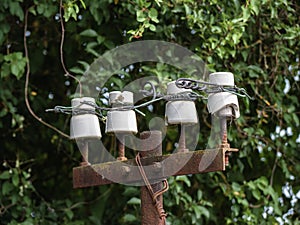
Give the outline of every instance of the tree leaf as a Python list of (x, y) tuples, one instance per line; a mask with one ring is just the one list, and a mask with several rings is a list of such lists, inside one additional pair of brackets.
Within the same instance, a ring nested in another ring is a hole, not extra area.
[(19, 185), (19, 175), (16, 173), (15, 173), (12, 178), (12, 182), (14, 186), (18, 187)]
[(151, 23), (149, 29), (154, 32), (155, 30), (156, 32), (156, 26), (152, 24)]
[(148, 16), (152, 19), (153, 18), (157, 18), (158, 14), (157, 10), (155, 8), (151, 8), (149, 11)]
[(22, 22), (24, 19), (24, 13), (22, 7), (21, 7), (19, 2), (15, 1), (9, 1), (9, 9), (11, 14), (19, 17), (19, 18)]
[(8, 170), (6, 170), (0, 174), (0, 179), (4, 179), (5, 180), (10, 178), (11, 176), (11, 175)]
[(184, 182), (189, 188), (191, 185), (191, 183), (187, 176), (183, 175), (182, 176), (178, 176), (176, 177), (176, 181), (181, 181)]
[(10, 182), (6, 181), (5, 181), (2, 186), (2, 194), (5, 196), (9, 194), (10, 194), (10, 193), (14, 188), (14, 187)]
[(130, 214), (125, 214), (122, 218), (122, 219), (125, 223), (132, 222), (136, 221), (137, 219), (134, 215)]
[(138, 22), (144, 22), (146, 19), (146, 17), (143, 10), (138, 10), (136, 13), (136, 17)]
[(70, 209), (66, 209), (65, 212), (69, 220), (72, 220), (73, 216), (74, 218), (74, 214)]
[(92, 29), (87, 29), (83, 31), (79, 34), (82, 36), (91, 37), (97, 37), (98, 35), (96, 31)]
[(134, 197), (132, 197), (128, 202), (127, 200), (127, 204), (132, 205), (140, 205), (141, 203), (141, 199)]

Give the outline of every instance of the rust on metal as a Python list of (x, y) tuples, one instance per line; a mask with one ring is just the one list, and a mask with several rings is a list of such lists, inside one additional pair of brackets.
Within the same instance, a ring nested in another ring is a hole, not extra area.
[(89, 161), (88, 163), (88, 159), (89, 151), (88, 153), (89, 148), (88, 145), (88, 141), (80, 141), (78, 142), (79, 146), (82, 156), (82, 162), (79, 164), (82, 166), (90, 165)]
[(229, 166), (229, 157), (232, 153), (233, 152), (238, 152), (239, 150), (235, 148), (230, 148), (230, 146), (227, 142), (226, 144), (221, 144), (221, 148), (224, 152), (225, 157), (224, 160), (224, 169), (225, 171), (225, 167), (228, 166)]
[[(225, 170), (225, 153), (238, 151), (237, 149), (227, 148), (219, 148), (217, 149), (201, 150), (179, 153), (168, 155), (145, 157), (141, 159), (142, 165), (151, 167), (148, 174), (149, 180), (153, 179), (160, 180), (167, 178), (170, 176), (193, 174), (212, 172)], [(82, 166), (73, 168), (73, 188), (79, 188), (102, 185), (113, 183), (113, 182), (102, 175), (104, 174), (109, 174), (117, 180), (122, 180), (127, 183), (134, 183), (142, 181), (142, 177), (137, 170), (128, 171), (126, 176), (124, 176), (124, 165), (129, 167), (136, 166), (136, 163), (134, 159), (129, 159), (126, 161), (115, 161), (97, 164)], [(178, 171), (174, 171), (174, 165), (182, 165), (182, 168)], [(172, 160), (167, 160), (170, 156)], [(149, 139), (145, 142), (151, 141)]]
[(223, 144), (227, 143), (227, 118), (224, 116), (220, 118), (221, 127), (220, 136), (222, 143), (222, 144), (225, 143)]
[(117, 139), (118, 147), (118, 155), (117, 160), (122, 161), (124, 161), (128, 159), (125, 156), (125, 136), (123, 134), (119, 134), (118, 137), (120, 139)]
[[(163, 221), (160, 217), (158, 212), (154, 204), (154, 201), (149, 191), (146, 186), (141, 186), (141, 225), (164, 225)], [(154, 146), (154, 148), (147, 151), (140, 151), (140, 156), (146, 158), (153, 157), (162, 155), (162, 141), (161, 132), (157, 131), (151, 132), (141, 132), (142, 145), (142, 149), (150, 148), (149, 147), (149, 142), (153, 143), (150, 146)], [(162, 190), (162, 181), (151, 185), (152, 190), (155, 192)], [(157, 202), (162, 208), (163, 204), (163, 199), (162, 195), (157, 197)], [(157, 168), (157, 163), (156, 166)]]
[[(144, 225), (163, 225), (163, 222), (158, 213), (155, 207), (151, 196), (149, 192), (146, 187), (141, 187), (141, 224)], [(158, 183), (150, 185), (152, 186), (153, 191), (157, 192), (157, 191), (161, 190), (162, 185), (161, 182)], [(160, 201), (162, 205), (163, 203), (163, 199), (162, 195), (160, 196), (158, 196), (158, 201)]]
[(180, 127), (180, 136), (178, 146), (179, 144), (178, 148), (178, 152), (186, 152), (190, 151), (186, 148), (186, 136), (185, 127), (187, 127), (183, 124), (181, 124)]
[(226, 117), (222, 117), (220, 121), (221, 123), (221, 130), (220, 134), (222, 142), (220, 146), (221, 149), (223, 149), (225, 155), (224, 162), (224, 171), (226, 166), (229, 166), (229, 156), (230, 156), (232, 152), (236, 152), (239, 150), (237, 149), (230, 148), (230, 144), (228, 143), (227, 136), (227, 119)]
[[(220, 131), (221, 142), (222, 142), (220, 147), (224, 149), (230, 149), (230, 146), (227, 140), (227, 117), (224, 116), (220, 118), (221, 132)], [(229, 156), (231, 155), (231, 151), (227, 151), (225, 150), (225, 167), (228, 166), (229, 166)]]

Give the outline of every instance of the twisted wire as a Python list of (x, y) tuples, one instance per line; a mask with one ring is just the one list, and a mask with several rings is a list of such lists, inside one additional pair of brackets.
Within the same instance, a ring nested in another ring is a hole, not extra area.
[[(52, 109), (46, 109), (46, 112), (51, 112), (69, 114), (77, 115), (82, 114), (95, 114), (100, 116), (103, 117), (101, 111), (123, 111), (134, 110), (143, 115), (144, 114), (137, 109), (144, 107), (145, 107), (149, 105), (162, 100), (171, 101), (178, 101), (182, 100), (187, 101), (195, 101), (198, 97), (204, 97), (197, 94), (198, 93), (190, 92), (183, 92), (181, 93), (175, 94), (171, 94), (163, 96), (158, 97), (157, 93), (152, 95), (157, 98), (153, 97), (151, 100), (144, 103), (138, 104), (140, 105), (125, 104), (121, 102), (118, 106), (109, 108), (110, 107), (103, 107), (99, 106), (95, 103), (90, 101), (82, 101), (80, 105), (75, 107), (57, 106), (56, 106)], [(95, 112), (94, 110), (86, 109), (79, 108), (79, 106), (85, 104), (91, 106), (100, 113)]]
[(176, 86), (180, 88), (190, 89), (195, 90), (202, 91), (208, 94), (215, 93), (223, 92), (227, 92), (242, 97), (246, 97), (252, 100), (253, 100), (253, 97), (252, 97), (248, 94), (244, 88), (240, 88), (235, 85), (236, 86), (228, 86), (218, 85), (213, 83), (187, 78), (179, 78), (176, 82)]
[(167, 214), (164, 209), (162, 204), (161, 203), (158, 199), (158, 197), (168, 190), (169, 188), (167, 180), (163, 180), (164, 187), (160, 190), (154, 193), (153, 189), (142, 166), (140, 154), (138, 152), (135, 159), (139, 170), (145, 184), (151, 196), (155, 207), (161, 220), (163, 220), (163, 223), (166, 224), (166, 218)]
[[(139, 108), (147, 106), (151, 104), (162, 100), (171, 101), (194, 101), (199, 98), (208, 99), (204, 96), (191, 91), (182, 92), (180, 93), (163, 95), (158, 93), (153, 83), (147, 81), (144, 85), (144, 89), (140, 91), (146, 97), (152, 96), (152, 99), (144, 103), (138, 105), (128, 104), (120, 102), (119, 101), (118, 106), (110, 107), (99, 107), (96, 103), (89, 101), (82, 101), (80, 105), (85, 104), (93, 107), (95, 110), (80, 109), (78, 106), (74, 107), (56, 106), (52, 109), (47, 109), (46, 112), (52, 112), (70, 114), (76, 115), (85, 114), (94, 114), (100, 117), (104, 122), (105, 118), (100, 111), (123, 111), (134, 110), (144, 116), (145, 114), (138, 110)], [(180, 88), (196, 90), (205, 92), (206, 94), (210, 94), (223, 92), (227, 92), (242, 97), (246, 97), (252, 100), (254, 99), (248, 94), (244, 88), (240, 88), (236, 86), (224, 86), (211, 83), (203, 81), (186, 78), (181, 78), (175, 81), (176, 86)], [(150, 85), (150, 90), (145, 89), (146, 85)], [(95, 112), (96, 109), (99, 112)]]

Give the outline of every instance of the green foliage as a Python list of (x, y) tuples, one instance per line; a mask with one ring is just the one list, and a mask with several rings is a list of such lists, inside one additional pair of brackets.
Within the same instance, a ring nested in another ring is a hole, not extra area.
[(173, 209), (171, 210), (167, 210), (170, 214), (168, 221), (172, 224), (202, 224), (210, 219), (213, 220), (209, 210), (212, 206), (212, 202), (206, 201), (203, 197), (203, 193), (200, 189), (195, 192), (193, 196), (183, 190), (187, 190), (191, 188), (191, 182), (188, 176), (179, 176), (177, 177), (172, 177), (169, 179), (170, 189), (166, 196), (167, 200), (165, 204), (167, 208)]
[(13, 0), (11, 1), (7, 0), (3, 0), (1, 5), (0, 10), (3, 11), (8, 10), (11, 15), (14, 16), (18, 17), (19, 20), (23, 21), (24, 17), (24, 12), (22, 8), (20, 3), (24, 1), (22, 0)]
[(157, 20), (158, 12), (155, 8), (150, 8), (151, 4), (152, 3), (146, 3), (145, 1), (145, 7), (144, 7), (136, 12), (136, 18), (137, 22), (141, 23), (141, 24), (138, 29), (134, 30), (129, 30), (128, 33), (132, 35), (130, 39), (130, 40), (133, 38), (138, 38), (142, 37), (144, 32), (145, 32), (145, 29), (149, 29), (151, 31), (155, 32), (156, 30), (156, 28), (155, 23), (159, 23), (159, 22), (158, 18)]
[[(68, 1), (63, 5), (64, 9), (64, 18), (66, 22), (69, 21), (70, 18), (74, 18), (72, 19), (77, 20), (77, 16), (80, 10), (77, 2), (79, 1), (75, 0), (76, 1), (71, 0), (73, 1)], [(83, 0), (79, 0), (81, 6), (82, 6), (85, 10), (86, 6)]]
[[(0, 193), (1, 200), (0, 202), (1, 208), (0, 212), (1, 218), (1, 224), (7, 224), (11, 225), (18, 224), (51, 224), (50, 221), (55, 220), (63, 222), (71, 221), (72, 217), (65, 211), (64, 213), (55, 211), (50, 203), (46, 202), (39, 194), (32, 183), (31, 167), (28, 168), (28, 162), (21, 162), (17, 159), (14, 166), (9, 165), (6, 161), (2, 164), (5, 169), (0, 175), (1, 192)], [(65, 205), (65, 203), (61, 203), (61, 206)], [(56, 207), (60, 204), (56, 203)], [(66, 213), (67, 217), (63, 215)]]
[[(76, 145), (62, 138), (37, 122), (28, 112), (24, 103), (24, 87), (27, 60), (24, 56), (23, 34), (25, 11), (29, 10), (27, 37), (29, 60), (31, 66), (29, 96), (32, 109), (43, 119), (67, 133), (69, 117), (55, 114), (46, 114), (44, 109), (59, 105), (70, 105), (70, 100), (78, 84), (66, 76), (61, 66), (59, 51), (61, 36), (60, 22), (62, 18), (65, 25), (64, 59), (66, 66), (79, 78), (92, 62), (108, 50), (133, 41), (154, 39), (175, 42), (193, 51), (205, 61), (211, 71), (230, 71), (234, 73), (237, 86), (244, 87), (255, 100), (240, 99), (241, 117), (230, 125), (228, 136), (231, 146), (240, 150), (230, 158), (230, 167), (224, 172), (169, 178), (170, 189), (165, 195), (164, 202), (169, 224), (281, 224), (300, 224), (299, 178), (300, 168), (299, 147), (300, 105), (299, 101), (300, 59), (300, 33), (299, 18), (300, 6), (298, 1), (276, 0), (227, 1), (211, 0), (198, 1), (186, 0), (149, 1), (89, 0), (62, 0), (63, 17), (59, 15), (60, 1), (44, 0), (2, 0), (0, 6), (0, 147), (3, 164), (0, 171), (0, 224), (140, 224), (140, 207), (139, 188), (117, 185), (77, 190), (72, 189), (72, 167), (79, 165), (80, 155)], [(106, 100), (105, 92), (121, 89), (134, 80), (142, 77), (153, 76), (157, 77), (158, 90), (164, 93), (167, 82), (187, 75), (168, 65), (144, 62), (131, 65), (114, 75), (107, 83), (106, 88), (99, 96), (99, 102)], [(201, 128), (198, 146), (205, 148), (210, 128), (210, 120), (204, 101), (198, 101), (197, 106)], [(164, 115), (164, 103), (156, 103), (153, 112), (145, 110), (146, 117), (138, 117), (140, 131), (147, 130), (147, 122), (155, 115)], [(163, 143), (167, 152), (172, 151), (178, 135), (177, 129), (168, 128), (167, 137)], [(103, 145), (112, 146), (110, 137), (103, 137)], [(130, 157), (134, 156), (132, 151), (127, 151)]]
[(0, 62), (2, 62), (1, 71), (1, 78), (5, 78), (9, 76), (10, 74), (14, 75), (17, 79), (20, 79), (24, 74), (26, 63), (26, 58), (24, 58), (22, 52), (16, 52), (9, 54), (2, 56), (4, 55), (0, 55)]

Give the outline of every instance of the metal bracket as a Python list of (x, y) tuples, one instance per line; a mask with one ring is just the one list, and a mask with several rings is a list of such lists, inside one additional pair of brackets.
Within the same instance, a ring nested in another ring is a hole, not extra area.
[[(239, 149), (234, 149), (227, 145), (223, 145), (216, 149), (201, 150), (186, 152), (172, 153), (172, 162), (166, 160), (171, 155), (153, 156), (140, 159), (143, 166), (150, 166), (148, 177), (149, 179), (162, 180), (171, 176), (195, 174), (219, 171), (225, 171), (226, 162), (228, 162), (228, 153), (237, 152)], [(129, 169), (133, 166), (137, 166), (134, 159), (130, 159), (126, 161), (114, 161), (97, 164), (81, 166), (73, 168), (73, 188), (81, 188), (93, 186), (104, 185), (114, 183), (113, 181), (103, 176), (103, 174), (109, 174), (109, 177), (114, 177), (115, 180), (122, 180), (127, 183), (132, 183), (143, 182), (142, 178), (138, 171)], [(182, 165), (182, 168), (178, 171), (174, 173), (173, 169), (174, 165)], [(209, 163), (205, 162), (209, 160)]]

